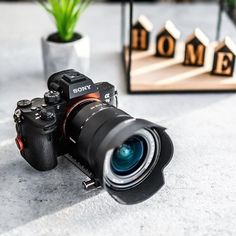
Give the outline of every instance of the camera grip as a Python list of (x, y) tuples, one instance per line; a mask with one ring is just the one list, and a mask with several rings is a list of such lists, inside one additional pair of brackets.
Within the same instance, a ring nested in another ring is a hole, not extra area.
[(53, 130), (49, 131), (45, 131), (39, 128), (33, 127), (31, 125), (25, 124), (23, 129), (23, 142), (25, 147), (24, 148), (21, 152), (22, 155), (29, 164), (36, 169), (40, 171), (45, 171), (50, 170), (56, 167), (57, 165), (57, 155), (55, 145), (55, 131)]

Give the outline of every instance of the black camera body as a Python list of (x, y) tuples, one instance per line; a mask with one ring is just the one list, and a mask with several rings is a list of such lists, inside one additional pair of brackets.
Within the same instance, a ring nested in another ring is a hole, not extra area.
[[(14, 118), (16, 125), (17, 134), (16, 143), (20, 150), (21, 154), (29, 164), (39, 171), (46, 171), (55, 168), (57, 164), (57, 157), (62, 155), (69, 154), (73, 155), (73, 146), (65, 137), (65, 121), (71, 110), (77, 106), (90, 101), (100, 101), (112, 105), (117, 105), (117, 94), (113, 85), (106, 82), (94, 84), (92, 80), (76, 71), (70, 70), (58, 73), (49, 79), (48, 83), (50, 90), (44, 94), (44, 98), (36, 98), (32, 100), (22, 100), (17, 103), (17, 107), (15, 111)], [(100, 106), (94, 109), (101, 109), (104, 107)]]
[(35, 98), (31, 100), (24, 100), (18, 101), (14, 114), (17, 134), (16, 143), (22, 156), (31, 166), (40, 171), (46, 171), (57, 167), (57, 156), (65, 156), (91, 179), (83, 183), (85, 188), (102, 187), (118, 202), (124, 204), (133, 204), (146, 200), (159, 190), (164, 184), (163, 169), (169, 162), (173, 154), (173, 145), (171, 140), (163, 127), (143, 119), (135, 119), (127, 113), (117, 108), (118, 99), (115, 87), (107, 82), (95, 83), (87, 77), (74, 70), (66, 70), (52, 75), (48, 80), (48, 87), (49, 91), (45, 93), (44, 98)]

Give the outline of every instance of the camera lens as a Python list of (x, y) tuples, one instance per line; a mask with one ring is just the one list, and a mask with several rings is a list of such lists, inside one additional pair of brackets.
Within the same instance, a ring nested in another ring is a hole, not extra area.
[(148, 176), (153, 167), (157, 162), (159, 158), (160, 150), (160, 139), (158, 134), (148, 129), (141, 129), (132, 136), (125, 141), (122, 145), (115, 149), (108, 152), (107, 155), (104, 166), (104, 177), (107, 184), (113, 188), (121, 189), (128, 188), (134, 186)]
[(164, 183), (163, 175), (162, 171), (166, 164), (170, 161), (173, 151), (172, 143), (164, 128), (145, 120), (136, 119), (125, 112), (111, 105), (92, 99), (78, 103), (78, 106), (74, 106), (64, 123), (64, 129), (65, 135), (71, 142), (70, 151), (71, 155), (83, 165), (83, 170), (89, 170), (89, 176), (102, 186), (114, 199), (121, 203), (128, 204), (134, 204), (145, 200), (157, 192)]

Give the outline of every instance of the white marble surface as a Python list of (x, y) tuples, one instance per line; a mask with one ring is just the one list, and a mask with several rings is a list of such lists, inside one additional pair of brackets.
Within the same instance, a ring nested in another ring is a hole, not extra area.
[[(45, 235), (101, 235), (105, 236), (116, 235), (156, 235), (236, 235), (236, 173), (236, 94), (176, 94), (154, 95), (127, 95), (120, 56), (120, 29), (119, 6), (115, 4), (110, 5), (96, 4), (87, 11), (77, 29), (91, 36), (92, 42), (92, 56), (90, 77), (96, 81), (106, 80), (116, 85), (119, 91), (120, 107), (135, 116), (151, 120), (167, 127), (175, 145), (175, 153), (172, 161), (165, 171), (166, 184), (158, 194), (142, 204), (131, 206), (118, 205), (105, 191), (87, 193), (82, 189), (81, 182), (85, 177), (65, 159), (60, 159), (58, 167), (51, 172), (41, 173), (34, 171), (20, 156), (14, 143), (15, 132), (12, 117), (15, 104), (18, 99), (42, 96), (47, 87), (43, 77), (40, 44), (40, 37), (53, 30), (53, 25), (43, 10), (35, 4), (22, 4), (0, 3), (0, 10), (0, 235)], [(183, 39), (198, 25), (213, 40), (215, 36), (216, 18), (217, 9), (215, 4), (177, 5), (160, 4), (154, 7), (143, 5), (137, 7), (135, 12), (136, 16), (142, 11), (154, 20), (156, 30), (168, 19), (173, 20), (183, 33)], [(222, 35), (230, 35), (236, 41), (236, 33), (230, 22), (225, 19)]]

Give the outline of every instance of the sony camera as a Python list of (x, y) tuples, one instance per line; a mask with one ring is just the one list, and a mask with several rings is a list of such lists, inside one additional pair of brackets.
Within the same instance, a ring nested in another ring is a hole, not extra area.
[(117, 201), (124, 204), (132, 204), (144, 201), (160, 189), (164, 185), (163, 169), (171, 159), (173, 152), (173, 145), (164, 128), (148, 121), (134, 118), (125, 112), (117, 108), (117, 93), (113, 85), (106, 82), (96, 84), (86, 76), (74, 70), (67, 70), (52, 75), (48, 80), (48, 87), (49, 91), (45, 93), (44, 98), (35, 98), (31, 100), (22, 100), (18, 102), (14, 115), (17, 134), (16, 143), (22, 156), (31, 166), (40, 171), (46, 171), (57, 167), (57, 156), (66, 156), (89, 177), (89, 181), (83, 182), (84, 188), (103, 187)]

